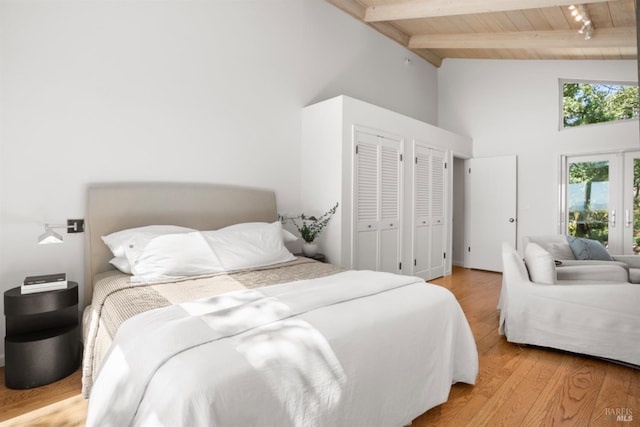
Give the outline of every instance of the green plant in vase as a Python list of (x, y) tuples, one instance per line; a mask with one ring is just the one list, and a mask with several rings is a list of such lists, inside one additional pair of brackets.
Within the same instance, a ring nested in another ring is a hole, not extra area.
[(317, 252), (317, 245), (314, 241), (328, 224), (333, 215), (335, 214), (338, 207), (338, 202), (332, 208), (319, 217), (311, 216), (307, 217), (303, 212), (296, 218), (291, 218), (291, 219), (304, 242), (302, 248), (304, 256), (314, 256)]

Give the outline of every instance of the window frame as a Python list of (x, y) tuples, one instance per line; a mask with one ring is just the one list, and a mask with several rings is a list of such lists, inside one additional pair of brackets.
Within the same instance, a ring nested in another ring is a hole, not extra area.
[(638, 91), (640, 97), (640, 87), (638, 86), (638, 82), (607, 80), (596, 80), (578, 79), (560, 78), (558, 81), (559, 110), (558, 115), (558, 127), (559, 131), (571, 129), (578, 129), (591, 126), (600, 125), (607, 125), (615, 123), (624, 123), (634, 121), (638, 121), (640, 117), (635, 117), (628, 119), (622, 119), (603, 122), (593, 123), (577, 126), (564, 126), (564, 83), (573, 83), (597, 85), (607, 85), (630, 86), (639, 87)]

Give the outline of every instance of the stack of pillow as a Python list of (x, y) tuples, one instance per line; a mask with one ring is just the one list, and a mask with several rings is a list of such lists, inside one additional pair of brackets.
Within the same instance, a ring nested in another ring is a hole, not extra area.
[(298, 238), (283, 228), (280, 222), (268, 223), (255, 222), (238, 224), (212, 231), (200, 231), (185, 227), (169, 225), (153, 225), (120, 231), (101, 237), (115, 257), (109, 262), (122, 272), (133, 275), (132, 282), (146, 282), (212, 274), (266, 266), (289, 261), (296, 258), (285, 248), (285, 243), (294, 241)]
[[(614, 260), (609, 254), (606, 248), (597, 240), (567, 236), (566, 243), (556, 242), (549, 243), (549, 251), (538, 243), (530, 242), (526, 245), (524, 253), (524, 260), (531, 281), (540, 284), (558, 284), (556, 265), (562, 265), (565, 260), (567, 265), (563, 267), (563, 279), (594, 280), (612, 282), (627, 282), (628, 276), (625, 265)], [(594, 261), (594, 263), (582, 263), (582, 261)]]

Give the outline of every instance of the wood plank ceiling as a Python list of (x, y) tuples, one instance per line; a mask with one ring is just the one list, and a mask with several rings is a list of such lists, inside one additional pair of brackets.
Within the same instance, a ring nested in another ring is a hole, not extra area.
[[(584, 0), (579, 4), (564, 0), (325, 0), (346, 12), (399, 43), (439, 68), (444, 58), (521, 59), (637, 59), (636, 14), (636, 0)], [(577, 21), (568, 7), (573, 4), (586, 12), (583, 21)], [(592, 29), (589, 38), (579, 31), (589, 18)]]

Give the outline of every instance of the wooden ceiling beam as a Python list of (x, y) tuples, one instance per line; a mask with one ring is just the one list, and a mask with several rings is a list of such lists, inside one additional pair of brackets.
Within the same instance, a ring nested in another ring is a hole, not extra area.
[(552, 48), (594, 48), (617, 47), (636, 47), (636, 27), (619, 27), (597, 29), (593, 31), (591, 39), (585, 40), (584, 35), (577, 32), (564, 30), (558, 31), (536, 31), (492, 33), (444, 34), (426, 34), (413, 36), (409, 39), (408, 48), (413, 49), (529, 49)]
[(567, 6), (578, 3), (583, 4), (606, 2), (616, 0), (526, 0), (480, 0), (410, 0), (405, 2), (385, 4), (367, 7), (364, 12), (364, 22), (375, 22), (410, 19), (451, 16), (508, 11), (561, 6)]

